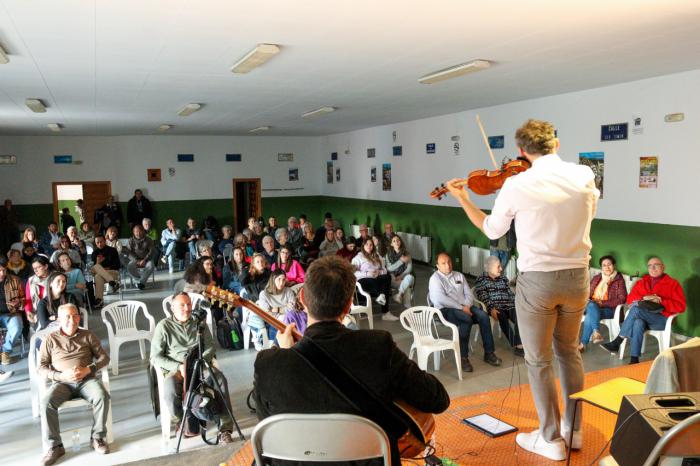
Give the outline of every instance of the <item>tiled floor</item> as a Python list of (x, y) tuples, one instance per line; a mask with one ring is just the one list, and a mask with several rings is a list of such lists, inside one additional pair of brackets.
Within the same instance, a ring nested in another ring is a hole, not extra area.
[[(86, 447), (89, 434), (90, 415), (85, 412), (66, 413), (60, 416), (68, 453), (59, 464), (74, 465), (111, 465), (163, 455), (160, 439), (160, 425), (152, 413), (146, 373), (147, 362), (140, 359), (136, 342), (122, 346), (119, 376), (111, 376), (114, 438), (111, 455), (99, 456)], [(26, 357), (9, 367), (16, 372), (12, 378), (0, 386), (0, 465), (37, 464), (42, 454), (39, 419), (32, 419)], [(496, 339), (497, 353), (503, 360), (503, 366), (496, 368), (488, 365), (481, 360), (483, 353), (480, 342), (475, 345), (475, 355), (470, 358), (475, 369), (474, 374), (465, 374), (462, 381), (458, 380), (452, 354), (446, 354), (439, 372), (435, 374), (444, 384), (452, 397), (506, 387), (511, 384), (526, 383), (527, 377), (523, 360), (512, 355), (505, 339)], [(227, 377), (235, 416), (247, 437), (257, 420), (245, 405), (246, 398), (252, 387), (253, 363), (256, 351), (218, 351), (219, 365)], [(126, 291), (123, 298), (144, 301), (157, 322), (164, 317), (161, 303), (181, 274), (170, 275), (160, 270), (155, 284), (144, 291)], [(623, 363), (598, 348), (592, 348), (583, 355), (586, 372)], [(397, 322), (386, 322), (376, 317), (374, 327), (391, 331), (400, 347), (407, 352), (412, 338)], [(423, 304), (431, 269), (426, 266), (417, 265), (416, 304)], [(107, 346), (107, 333), (98, 311), (90, 316), (89, 326)], [(78, 427), (83, 445), (79, 453), (73, 453), (70, 448), (71, 432)], [(181, 450), (188, 451), (205, 447), (199, 438), (185, 440)], [(197, 464), (216, 464), (215, 458), (205, 461), (206, 449)], [(647, 345), (648, 357), (653, 356), (657, 346), (652, 343)], [(392, 304), (392, 310), (396, 315), (402, 309), (396, 304)], [(105, 300), (110, 303), (118, 298), (113, 296)]]

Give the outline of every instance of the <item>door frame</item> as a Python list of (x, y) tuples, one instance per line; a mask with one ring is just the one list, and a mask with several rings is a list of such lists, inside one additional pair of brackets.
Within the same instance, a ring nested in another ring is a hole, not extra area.
[(233, 217), (234, 233), (238, 224), (237, 220), (236, 195), (236, 184), (240, 182), (252, 182), (256, 183), (257, 187), (257, 208), (255, 214), (256, 218), (260, 216), (262, 212), (261, 199), (261, 178), (232, 178), (232, 199)]
[(108, 180), (103, 181), (56, 181), (52, 182), (53, 211), (54, 222), (59, 223), (58, 212), (57, 186), (61, 185), (78, 185), (85, 186), (83, 185), (102, 184), (107, 184), (110, 195), (112, 195), (111, 182), (112, 181)]

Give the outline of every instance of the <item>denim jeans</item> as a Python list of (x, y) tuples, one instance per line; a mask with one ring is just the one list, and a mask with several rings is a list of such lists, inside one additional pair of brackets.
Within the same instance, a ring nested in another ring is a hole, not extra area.
[(4, 343), (2, 346), (2, 352), (11, 353), (14, 344), (21, 335), (22, 334), (23, 324), (20, 314), (0, 314), (0, 325), (8, 330), (7, 331)]
[(585, 309), (585, 319), (583, 325), (583, 330), (580, 342), (585, 345), (589, 343), (593, 331), (598, 331), (600, 326), (600, 319), (610, 319), (614, 317), (614, 309), (607, 307), (602, 307), (593, 301), (589, 301)]
[(190, 264), (192, 264), (197, 259), (197, 255), (196, 246), (195, 247), (196, 242), (194, 241), (189, 241), (188, 244), (187, 242), (190, 255)]
[(460, 352), (462, 357), (468, 357), (469, 341), (472, 325), (476, 323), (479, 327), (482, 337), (484, 352), (487, 353), (494, 352), (495, 349), (493, 336), (491, 328), (489, 315), (480, 308), (476, 306), (471, 306), (472, 315), (470, 316), (461, 309), (447, 308), (442, 308), (443, 317), (449, 322), (457, 326), (459, 332), (460, 344)]
[(630, 338), (631, 357), (640, 357), (644, 333), (648, 330), (664, 330), (666, 324), (667, 318), (660, 313), (653, 313), (639, 308), (635, 303), (630, 308), (621, 327), (620, 336), (626, 338)]

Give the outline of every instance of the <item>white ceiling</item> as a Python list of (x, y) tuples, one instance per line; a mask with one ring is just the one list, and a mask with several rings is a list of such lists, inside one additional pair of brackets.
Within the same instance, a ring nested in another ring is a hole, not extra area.
[[(574, 91), (700, 68), (700, 0), (556, 0), (429, 1), (409, 0), (265, 0), (261, 1), (171, 0), (0, 0), (0, 44), (10, 55), (10, 64), (0, 66), (0, 134), (51, 134), (45, 124), (60, 122), (66, 135), (156, 134), (159, 124), (175, 124), (170, 134), (246, 134), (249, 129), (266, 124), (273, 127), (266, 135), (322, 135)], [(431, 85), (420, 85), (416, 79), (425, 74), (477, 58), (493, 60), (496, 64), (489, 70)], [(246, 75), (232, 75), (229, 67), (257, 43), (278, 43), (283, 51), (264, 66)], [(323, 106), (337, 106), (336, 113), (306, 121), (300, 114)], [(49, 106), (47, 113), (35, 115), (23, 103), (29, 97), (40, 98)], [(188, 118), (175, 115), (188, 102), (204, 103), (203, 109)]]

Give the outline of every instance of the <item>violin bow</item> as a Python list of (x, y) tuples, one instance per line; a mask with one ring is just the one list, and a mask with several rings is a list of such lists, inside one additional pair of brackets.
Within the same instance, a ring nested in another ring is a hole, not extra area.
[(499, 168), (489, 144), (488, 139), (480, 119), (480, 117), (477, 113), (476, 118), (476, 120), (482, 136), (483, 140), (485, 144), (490, 157), (494, 166), (495, 171), (496, 170), (500, 169)]

